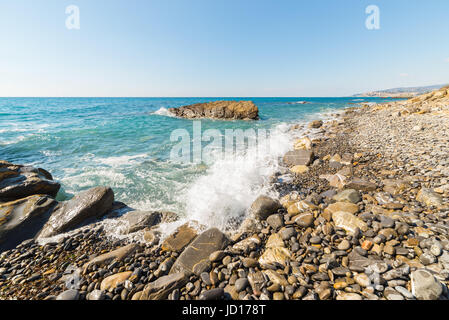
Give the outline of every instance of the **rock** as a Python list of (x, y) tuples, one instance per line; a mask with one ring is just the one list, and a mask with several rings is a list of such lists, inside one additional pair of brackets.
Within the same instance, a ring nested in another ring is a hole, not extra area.
[(244, 291), (248, 286), (249, 284), (249, 282), (247, 278), (240, 278), (236, 280), (235, 285), (235, 290), (238, 292)]
[(95, 266), (102, 266), (110, 264), (115, 261), (120, 262), (133, 254), (141, 249), (140, 244), (133, 243), (117, 249), (113, 251), (103, 254), (92, 259), (83, 266), (84, 275), (90, 267)]
[(295, 202), (289, 205), (287, 209), (288, 214), (292, 216), (304, 212), (312, 211), (317, 209), (318, 207), (312, 203), (308, 201), (304, 200), (296, 202)]
[(268, 269), (281, 267), (284, 268), (287, 264), (291, 257), (290, 251), (286, 248), (280, 247), (273, 247), (271, 248), (267, 248), (258, 261), (260, 265), (263, 269)]
[(345, 212), (350, 214), (354, 214), (359, 212), (359, 208), (358, 205), (352, 203), (344, 202), (338, 202), (331, 204), (323, 211), (331, 215), (336, 212)]
[(205, 271), (210, 265), (209, 257), (211, 253), (222, 249), (227, 245), (228, 241), (227, 237), (222, 232), (215, 228), (207, 230), (194, 239), (191, 244), (187, 246), (175, 262), (170, 271), (170, 274), (177, 273), (184, 271), (189, 274), (194, 273), (198, 275)]
[(190, 119), (204, 118), (223, 119), (246, 120), (257, 120), (259, 119), (257, 106), (252, 101), (214, 101), (214, 102), (194, 104), (177, 108), (170, 108), (167, 110), (178, 117)]
[(28, 166), (15, 165), (7, 162), (2, 162), (0, 165), (0, 201), (12, 201), (34, 195), (47, 195), (54, 198), (60, 189), (60, 184), (52, 180), (51, 176), (46, 170), (35, 168)]
[(323, 125), (323, 121), (321, 120), (315, 120), (311, 122), (310, 122), (308, 126), (310, 128), (319, 128)]
[(443, 201), (441, 196), (432, 190), (430, 189), (425, 188), (421, 189), (417, 195), (416, 199), (427, 206), (430, 207), (442, 208), (443, 206)]
[(368, 228), (367, 224), (364, 221), (350, 213), (342, 211), (337, 211), (332, 214), (332, 219), (337, 227), (342, 228), (348, 232), (353, 234), (356, 230), (358, 228), (363, 231), (366, 231)]
[(183, 225), (176, 229), (174, 233), (173, 233), (162, 242), (161, 248), (166, 251), (180, 252), (189, 244), (191, 243), (193, 239), (197, 236), (197, 231), (191, 227), (190, 227), (188, 223)]
[(398, 292), (392, 288), (386, 288), (384, 292), (384, 296), (389, 300), (404, 300), (404, 297)]
[(199, 296), (199, 300), (217, 300), (221, 299), (224, 295), (224, 289), (222, 288), (216, 288), (204, 292)]
[(338, 174), (330, 175), (320, 175), (319, 177), (320, 179), (324, 179), (328, 181), (330, 186), (336, 188), (340, 189), (344, 188), (347, 183), (347, 177), (341, 174), (337, 173)]
[(296, 174), (300, 174), (307, 173), (309, 171), (309, 167), (308, 167), (305, 165), (297, 165), (291, 168), (290, 169), (291, 172)]
[(126, 234), (133, 233), (146, 228), (149, 228), (161, 222), (162, 217), (161, 213), (157, 212), (143, 211), (130, 211), (125, 214), (118, 219), (120, 223), (120, 227), (118, 231), (122, 234)]
[(295, 229), (296, 228), (290, 227), (283, 227), (279, 232), (279, 234), (284, 241), (288, 240), (292, 237), (294, 237), (297, 233)]
[(374, 183), (362, 179), (356, 178), (354, 178), (348, 182), (345, 187), (350, 189), (354, 189), (360, 191), (368, 192), (369, 191), (373, 191), (377, 189), (377, 185)]
[(371, 286), (371, 281), (369, 277), (365, 274), (358, 274), (354, 276), (354, 278), (355, 282), (360, 285), (360, 286), (365, 288)]
[(254, 295), (259, 296), (262, 294), (262, 289), (264, 286), (266, 282), (265, 278), (262, 272), (258, 271), (256, 272), (250, 272), (248, 276), (248, 281), (251, 287), (254, 294)]
[(24, 241), (35, 237), (47, 221), (53, 209), (57, 204), (57, 202), (47, 196), (34, 195), (26, 198), (10, 202), (0, 203), (0, 252), (14, 248), (19, 244)]
[(70, 289), (63, 292), (56, 297), (56, 300), (79, 300), (79, 291), (74, 289)]
[(294, 219), (295, 223), (299, 226), (303, 228), (307, 228), (313, 225), (314, 219), (314, 218), (313, 214), (309, 213), (304, 213), (297, 215)]
[(404, 180), (386, 179), (382, 181), (384, 185), (383, 189), (384, 191), (393, 195), (398, 195), (405, 191), (409, 186), (408, 182)]
[(270, 215), (266, 220), (269, 225), (275, 230), (277, 230), (285, 225), (284, 224), (284, 223), (282, 215), (278, 214), (272, 214), (274, 215)]
[(251, 206), (251, 211), (258, 219), (263, 220), (264, 220), (269, 216), (278, 212), (276, 211), (282, 207), (279, 201), (271, 198), (267, 196), (261, 195), (263, 196), (260, 196), (255, 200)]
[(284, 242), (281, 237), (279, 233), (271, 234), (267, 241), (265, 247), (268, 248), (284, 247)]
[(347, 250), (351, 247), (351, 245), (349, 241), (345, 239), (344, 239), (339, 243), (341, 244), (338, 244), (337, 248), (340, 250), (346, 251)]
[(69, 231), (87, 222), (91, 219), (100, 218), (110, 210), (114, 201), (114, 194), (111, 188), (103, 187), (96, 187), (79, 194), (69, 201), (61, 203), (56, 207), (47, 223), (44, 226), (38, 236), (41, 238), (54, 236), (60, 233)]
[(233, 245), (232, 250), (230, 250), (234, 253), (239, 254), (246, 254), (253, 250), (254, 250), (259, 246), (261, 242), (260, 238), (256, 235), (247, 238)]
[(140, 297), (140, 300), (165, 300), (172, 291), (180, 288), (187, 284), (188, 280), (187, 274), (183, 272), (174, 273), (161, 277), (155, 281), (150, 283), (145, 286), (143, 291)]
[(109, 291), (111, 292), (121, 284), (122, 284), (132, 275), (132, 271), (126, 271), (109, 276), (102, 281), (100, 287), (101, 291)]
[(336, 297), (336, 300), (362, 300), (362, 298), (359, 294), (355, 293), (346, 293), (344, 292), (340, 294)]
[(312, 142), (309, 137), (304, 137), (302, 138), (297, 140), (294, 144), (294, 149), (297, 150), (311, 150), (312, 148)]
[(218, 250), (210, 254), (209, 259), (212, 262), (216, 262), (221, 260), (225, 257), (226, 253), (222, 250)]
[(94, 290), (88, 294), (88, 300), (105, 300), (105, 295), (103, 291), (97, 289), (95, 290)]
[(293, 150), (295, 151), (290, 151), (285, 154), (283, 158), (283, 161), (287, 166), (292, 167), (300, 165), (307, 166), (312, 162), (314, 156), (313, 151), (309, 150)]
[(355, 204), (361, 201), (361, 197), (358, 191), (357, 191), (353, 189), (349, 189), (342, 191), (337, 194), (332, 199), (338, 202), (344, 202), (353, 203)]
[(443, 292), (443, 288), (440, 282), (428, 271), (423, 269), (419, 269), (411, 273), (411, 282), (412, 294), (419, 300), (438, 300)]

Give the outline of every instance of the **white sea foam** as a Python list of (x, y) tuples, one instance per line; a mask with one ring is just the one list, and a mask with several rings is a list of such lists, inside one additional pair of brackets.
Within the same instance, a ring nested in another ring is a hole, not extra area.
[(151, 114), (158, 115), (171, 117), (175, 117), (175, 115), (170, 112), (167, 108), (161, 107), (161, 108), (153, 113)]
[(124, 156), (113, 157), (101, 158), (95, 158), (94, 161), (100, 163), (113, 167), (121, 166), (125, 165), (134, 164), (139, 161), (137, 160), (139, 159), (143, 159), (148, 157), (148, 155), (146, 154), (138, 154), (140, 155), (128, 156), (124, 155)]
[(272, 130), (268, 141), (269, 149), (262, 157), (256, 150), (250, 150), (230, 159), (218, 159), (210, 168), (207, 174), (199, 178), (190, 186), (182, 200), (186, 202), (186, 216), (191, 220), (195, 220), (210, 227), (217, 227), (225, 231), (234, 219), (241, 220), (246, 214), (252, 202), (261, 194), (266, 194), (277, 196), (269, 186), (269, 179), (277, 170), (279, 166), (278, 158), (288, 151), (292, 144), (292, 135), (288, 133), (288, 125), (282, 124)]

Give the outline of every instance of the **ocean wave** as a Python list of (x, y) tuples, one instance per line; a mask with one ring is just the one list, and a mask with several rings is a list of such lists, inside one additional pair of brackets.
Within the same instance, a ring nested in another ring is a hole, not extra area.
[(161, 107), (160, 109), (152, 113), (154, 115), (158, 115), (170, 117), (175, 117), (175, 115), (170, 112), (167, 108)]

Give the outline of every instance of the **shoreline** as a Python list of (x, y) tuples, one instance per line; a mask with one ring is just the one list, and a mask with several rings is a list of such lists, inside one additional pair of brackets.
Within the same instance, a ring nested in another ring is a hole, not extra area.
[[(435, 112), (425, 104), (429, 99), (420, 101), (394, 102), (383, 105), (353, 107), (342, 110), (340, 115), (315, 129), (321, 134), (311, 141), (314, 160), (303, 166), (292, 182), (274, 182), (273, 187), (280, 193), (280, 199), (257, 199), (251, 210), (255, 217), (244, 222), (239, 232), (228, 238), (215, 229), (197, 231), (186, 225), (159, 245), (155, 244), (160, 234), (140, 227), (150, 225), (148, 214), (144, 221), (130, 217), (127, 221), (141, 230), (148, 244), (130, 245), (125, 240), (109, 241), (99, 222), (96, 229), (74, 231), (70, 237), (40, 246), (31, 240), (6, 253), (0, 253), (0, 299), (86, 299), (95, 300), (182, 299), (273, 299), (336, 300), (386, 299), (391, 300), (448, 298), (449, 262), (448, 218), (447, 199), (449, 195), (446, 166), (442, 164), (438, 175), (422, 161), (438, 165), (446, 156), (449, 127), (439, 118), (449, 116), (445, 105)], [(198, 256), (190, 252), (189, 248), (200, 245), (205, 232), (214, 241), (202, 249), (208, 256)], [(76, 278), (79, 282), (76, 289), (69, 289), (65, 281), (74, 275), (66, 272), (70, 265), (81, 270)], [(157, 220), (174, 219), (170, 214), (159, 213)], [(420, 281), (429, 275), (431, 280), (423, 287)], [(286, 169), (276, 175), (277, 179), (287, 173)], [(439, 148), (441, 153), (432, 154), (432, 148)], [(441, 139), (431, 139), (437, 131)], [(415, 149), (410, 147), (413, 140), (418, 144)], [(422, 144), (428, 138), (433, 144)], [(103, 256), (113, 251), (108, 260)], [(420, 103), (418, 110), (409, 111)], [(449, 96), (449, 89), (442, 97)]]

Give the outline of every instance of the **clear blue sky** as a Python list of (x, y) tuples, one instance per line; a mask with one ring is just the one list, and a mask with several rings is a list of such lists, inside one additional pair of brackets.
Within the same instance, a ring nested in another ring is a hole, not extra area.
[[(443, 0), (316, 0), (69, 0), (0, 0), (0, 96), (342, 96), (364, 91), (395, 87), (449, 83), (449, 0)], [(365, 9), (370, 3), (380, 7), (380, 30), (365, 29)], [(80, 30), (67, 30), (65, 7), (74, 4), (80, 8)]]

